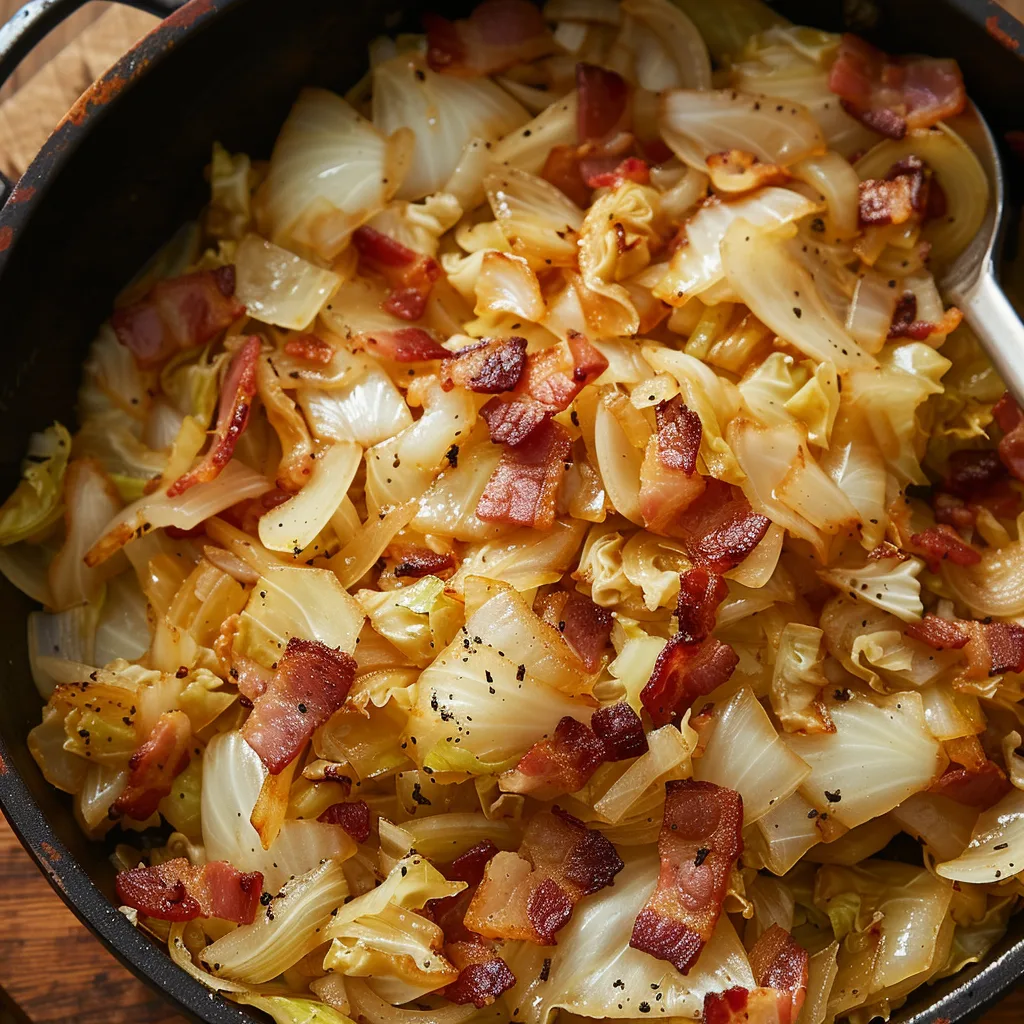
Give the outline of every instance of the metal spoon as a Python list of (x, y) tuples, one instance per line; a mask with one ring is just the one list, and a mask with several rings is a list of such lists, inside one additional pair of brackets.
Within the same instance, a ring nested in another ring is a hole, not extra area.
[(958, 307), (988, 354), (1010, 392), (1024, 405), (1024, 325), (997, 281), (995, 262), (1003, 229), (1004, 197), (1004, 177), (999, 153), (990, 127), (973, 103), (969, 103), (967, 110), (950, 123), (977, 155), (988, 177), (992, 190), (985, 219), (973, 241), (944, 272), (937, 283), (948, 300)]

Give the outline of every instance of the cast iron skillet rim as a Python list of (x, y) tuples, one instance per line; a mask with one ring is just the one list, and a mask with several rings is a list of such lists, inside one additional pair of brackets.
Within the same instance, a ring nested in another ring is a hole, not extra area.
[[(68, 908), (101, 940), (107, 949), (138, 978), (171, 1001), (173, 1008), (194, 1020), (208, 1024), (253, 1024), (253, 1016), (212, 992), (175, 965), (164, 948), (136, 929), (112, 904), (62, 844), (18, 773), (12, 768), (8, 748), (0, 734), (0, 806), (19, 839)], [(136, 44), (82, 98), (46, 142), (0, 211), (0, 275), (36, 205), (43, 199), (52, 180), (93, 126), (106, 115), (108, 105), (150, 68), (170, 56), (178, 41), (214, 18), (218, 12), (244, 0), (191, 0)], [(900, 1015), (901, 1024), (930, 1024), (943, 1015), (955, 1024), (965, 1024), (1006, 994), (1024, 975), (1024, 941), (1019, 942), (963, 980), (955, 989), (909, 1017)], [(979, 22), (988, 14), (1012, 21), (1004, 10), (984, 0), (950, 0), (953, 7), (971, 9)]]
[[(171, 961), (166, 950), (132, 925), (105, 896), (61, 842), (14, 768), (4, 739), (0, 735), (0, 806), (13, 830), (65, 904), (133, 974), (171, 1002), (172, 1008), (194, 1020), (208, 1024), (251, 1024), (255, 1017), (204, 987)], [(123, 92), (132, 88), (139, 77), (172, 54), (178, 41), (239, 0), (192, 0), (158, 25), (104, 74), (80, 99), (43, 146), (0, 211), (0, 275), (38, 203), (44, 199), (50, 184), (94, 125), (106, 115), (108, 106)]]

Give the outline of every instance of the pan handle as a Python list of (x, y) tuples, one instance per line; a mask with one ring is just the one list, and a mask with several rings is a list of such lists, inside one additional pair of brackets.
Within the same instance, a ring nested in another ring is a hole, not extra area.
[[(28, 0), (0, 29), (0, 86), (10, 77), (27, 54), (66, 18), (85, 5), (88, 0)], [(121, 3), (164, 17), (183, 5), (184, 0), (119, 0)], [(0, 205), (5, 200), (11, 189), (11, 182), (0, 173)]]

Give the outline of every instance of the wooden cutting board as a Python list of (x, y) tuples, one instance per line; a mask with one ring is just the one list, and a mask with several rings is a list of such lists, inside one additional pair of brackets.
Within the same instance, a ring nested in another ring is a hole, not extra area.
[[(166, 1004), (120, 965), (62, 903), (15, 838), (5, 820), (0, 818), (0, 982), (35, 1024), (186, 1024)], [(55, 125), (81, 92), (157, 21), (149, 15), (111, 3), (94, 3), (79, 11), (31, 54), (9, 84), (0, 90), (0, 170), (14, 178), (23, 171)], [(1022, 1024), (1024, 1020), (1024, 987), (986, 1015), (979, 1024)], [(5, 22), (20, 5), (20, 0), (0, 0), (0, 22)], [(1004, 0), (1006, 8), (1024, 19), (1024, 0)]]

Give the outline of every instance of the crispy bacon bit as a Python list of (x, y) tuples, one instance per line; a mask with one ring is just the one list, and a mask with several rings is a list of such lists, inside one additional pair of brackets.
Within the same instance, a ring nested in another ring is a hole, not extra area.
[(1024, 480), (1024, 414), (1011, 395), (1007, 391), (993, 407), (993, 413), (998, 424), (1004, 435), (999, 444), (998, 449), (1000, 457), (1011, 474), (1018, 480)]
[(926, 613), (920, 622), (911, 622), (904, 631), (908, 636), (923, 642), (933, 649), (938, 651), (962, 649), (968, 642), (970, 637), (956, 621), (944, 619), (932, 613)]
[(453, 896), (430, 900), (426, 908), (428, 915), (444, 930), (446, 942), (451, 943), (469, 941), (484, 942), (483, 938), (465, 926), (464, 915), (478, 886), (484, 875), (487, 864), (498, 852), (497, 846), (490, 840), (482, 840), (448, 864), (437, 864), (438, 869), (448, 881), (466, 881), (467, 888)]
[(665, 467), (691, 474), (695, 472), (702, 436), (702, 424), (698, 414), (688, 409), (680, 397), (676, 396), (669, 401), (660, 403), (655, 410), (657, 430), (657, 456)]
[(695, 502), (706, 491), (707, 481), (695, 471), (702, 435), (702, 426), (699, 416), (687, 408), (677, 396), (671, 400), (660, 404), (655, 409), (657, 432), (649, 441), (641, 468), (639, 498), (641, 513), (648, 528), (659, 533), (670, 532), (679, 514)]
[(753, 511), (748, 501), (739, 489), (709, 477), (706, 489), (679, 517), (677, 524), (681, 536), (695, 565), (721, 574), (739, 565), (763, 539), (770, 525), (768, 518)]
[(677, 602), (678, 632), (686, 643), (697, 643), (708, 637), (714, 629), (718, 607), (728, 594), (728, 586), (723, 577), (703, 569), (692, 569), (680, 574), (680, 588)]
[(709, 694), (730, 678), (739, 660), (733, 648), (712, 637), (698, 643), (688, 642), (683, 633), (677, 633), (668, 642), (657, 657), (650, 679), (641, 692), (641, 701), (657, 727), (679, 719), (696, 700)]
[(917, 319), (917, 301), (914, 293), (906, 292), (897, 302), (888, 334), (888, 339), (907, 338), (920, 341), (925, 340), (933, 334), (949, 334), (958, 327), (962, 319), (962, 313), (954, 306), (945, 311), (939, 323), (934, 323)]
[(980, 553), (960, 537), (954, 529), (947, 525), (941, 524), (934, 527), (930, 527), (920, 533), (913, 534), (910, 539), (910, 546), (914, 552), (922, 555), (928, 564), (929, 572), (938, 573), (944, 560), (956, 565), (963, 566), (978, 564), (981, 559)]
[(751, 1024), (770, 1021), (774, 1024), (795, 1024), (805, 999), (808, 977), (808, 953), (779, 925), (771, 925), (756, 942), (749, 955), (750, 965), (760, 988), (750, 991), (739, 986), (720, 993), (710, 993), (705, 996), (703, 1024)]
[(571, 457), (572, 443), (568, 432), (559, 424), (546, 420), (529, 434), (527, 441), (515, 447), (506, 447), (499, 463), (486, 484), (476, 507), (476, 515), (483, 520), (547, 529), (554, 525), (557, 495)]
[(489, 862), (483, 879), (475, 892), (465, 919), (466, 926), (487, 937), (527, 940), (542, 945), (555, 945), (555, 933), (568, 922), (575, 904), (584, 897), (612, 884), (615, 875), (625, 867), (611, 843), (599, 832), (590, 830), (576, 818), (556, 807), (534, 815), (527, 826), (519, 853), (500, 852)]
[(334, 350), (330, 345), (314, 335), (309, 333), (297, 335), (291, 338), (285, 343), (284, 352), (288, 355), (307, 362), (322, 366), (328, 365), (333, 358)]
[(225, 861), (210, 862), (202, 866), (193, 866), (184, 858), (177, 858), (149, 867), (141, 866), (121, 872), (117, 875), (115, 886), (119, 901), (152, 918), (170, 921), (187, 921), (199, 918), (216, 918), (241, 924), (252, 924), (260, 904), (264, 876), (260, 872), (241, 873)]
[(947, 472), (943, 485), (946, 490), (962, 498), (970, 499), (988, 490), (1005, 479), (1007, 475), (1007, 471), (996, 451), (989, 449), (982, 450), (961, 450), (953, 452), (949, 457)]
[(273, 775), (277, 775), (297, 757), (316, 729), (341, 707), (347, 696), (355, 674), (356, 662), (350, 655), (332, 650), (319, 641), (291, 637), (267, 690), (255, 700), (253, 710), (242, 729), (244, 737)]
[(616, 156), (606, 157), (595, 156), (581, 158), (579, 166), (579, 172), (587, 186), (591, 189), (602, 187), (615, 188), (627, 181), (645, 185), (650, 183), (650, 168), (646, 161), (638, 157), (632, 156), (620, 160)]
[(766, 186), (787, 183), (792, 176), (785, 166), (762, 162), (755, 154), (739, 149), (733, 149), (722, 152), (712, 153), (707, 157), (706, 162), (715, 190), (728, 193), (732, 196)]
[(231, 459), (238, 442), (247, 427), (254, 397), (257, 390), (257, 375), (256, 366), (260, 353), (260, 338), (251, 335), (236, 351), (222, 386), (216, 427), (213, 439), (202, 461), (168, 486), (167, 495), (173, 497), (182, 494), (196, 484), (208, 482), (216, 478)]
[(155, 813), (161, 800), (170, 794), (174, 780), (190, 763), (191, 724), (187, 715), (181, 711), (172, 711), (161, 714), (148, 738), (133, 754), (129, 762), (129, 778), (125, 789), (113, 804), (114, 813), (143, 822)]
[(511, 396), (494, 398), (480, 410), (487, 423), (492, 441), (512, 446), (520, 445), (552, 415), (567, 409), (583, 388), (598, 378), (608, 366), (608, 361), (581, 333), (570, 331), (568, 337), (568, 354), (572, 365), (567, 361), (565, 349), (557, 345), (528, 356), (524, 373)]
[(445, 956), (459, 972), (458, 979), (443, 990), (443, 994), (450, 1002), (460, 1005), (473, 1003), (478, 1009), (492, 1004), (498, 996), (515, 985), (516, 979), (504, 960), (496, 954), (488, 943), (474, 941), (453, 943), (445, 945)]
[(562, 636), (589, 672), (596, 672), (601, 666), (602, 660), (609, 643), (613, 623), (610, 611), (594, 603), (589, 596), (574, 590), (568, 592), (567, 599), (561, 609), (558, 624)]
[(434, 71), (466, 77), (479, 77), (500, 72), (518, 63), (532, 61), (557, 49), (539, 9), (526, 0), (486, 0), (474, 9), (468, 18), (453, 22), (433, 13), (424, 14), (423, 25), (427, 35), (427, 63)]
[(456, 568), (455, 556), (450, 552), (438, 553), (426, 548), (415, 547), (410, 545), (392, 545), (389, 549), (389, 555), (397, 560), (393, 574), (397, 578), (421, 578), (428, 575), (443, 576)]
[(859, 217), (861, 225), (875, 225), (902, 224), (914, 217), (921, 219), (928, 213), (932, 172), (920, 158), (912, 155), (894, 165), (883, 179), (870, 179), (860, 183)]
[(457, 386), (482, 394), (498, 394), (513, 390), (519, 382), (526, 367), (526, 355), (527, 339), (520, 337), (486, 339), (476, 344), (447, 355), (442, 362), (440, 376), (442, 387), (446, 392)]
[(829, 89), (840, 97), (844, 109), (867, 126), (891, 138), (902, 139), (908, 129), (927, 128), (962, 111), (967, 100), (961, 73), (955, 61), (920, 57), (908, 58), (892, 58), (856, 36), (845, 34), (829, 76)]
[(691, 969), (710, 937), (720, 915), (732, 866), (742, 851), (743, 805), (739, 793), (708, 782), (687, 780), (667, 782), (664, 820), (658, 842), (661, 869), (656, 889), (637, 917), (630, 941), (631, 946), (670, 963), (684, 975)]
[(369, 351), (384, 358), (403, 363), (419, 362), (436, 359), (444, 359), (450, 355), (429, 331), (418, 327), (408, 327), (359, 335), (358, 342)]
[(434, 258), (418, 253), (380, 231), (365, 225), (353, 232), (352, 241), (359, 254), (361, 264), (383, 276), (391, 288), (390, 296), (381, 304), (384, 310), (399, 318), (412, 321), (422, 317), (433, 284), (441, 276), (441, 267)]
[(595, 142), (628, 128), (630, 117), (630, 89), (624, 78), (613, 70), (584, 62), (576, 64), (576, 83), (578, 96), (577, 117), (578, 138), (580, 142)]
[(962, 804), (981, 809), (987, 809), (1012, 790), (1012, 786), (1002, 768), (994, 762), (986, 758), (980, 766), (967, 767), (950, 765), (943, 774), (930, 788), (929, 792), (940, 794)]
[(144, 369), (154, 368), (179, 350), (196, 347), (208, 341), (245, 313), (245, 306), (235, 299), (235, 268), (230, 265), (213, 270), (203, 271), (160, 281), (139, 301), (114, 312), (110, 320), (119, 341), (132, 352), (138, 365)]
[(627, 702), (621, 702), (616, 704), (603, 707), (594, 712), (591, 723), (591, 728), (604, 745), (606, 759), (611, 762), (640, 756), (648, 750), (648, 742), (641, 719)]
[(369, 807), (365, 801), (360, 801), (338, 803), (329, 807), (318, 817), (318, 821), (340, 826), (358, 843), (364, 843), (368, 840), (371, 829), (371, 815)]
[(501, 790), (533, 796), (537, 800), (547, 801), (581, 789), (606, 759), (606, 746), (589, 727), (566, 715), (561, 719), (550, 737), (536, 742), (521, 759), (515, 769), (503, 773), (500, 780)]
[(1018, 673), (1024, 672), (1024, 626), (1015, 623), (991, 622), (982, 624), (984, 638), (988, 646), (991, 662), (988, 675), (996, 675), (1010, 671)]

